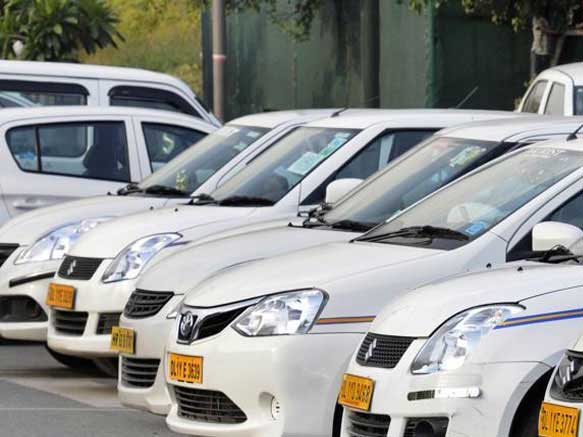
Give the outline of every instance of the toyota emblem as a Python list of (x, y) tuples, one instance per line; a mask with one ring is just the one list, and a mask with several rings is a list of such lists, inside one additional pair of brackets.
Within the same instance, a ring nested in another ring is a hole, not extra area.
[(192, 335), (195, 322), (195, 317), (190, 311), (185, 313), (181, 317), (179, 328), (179, 332), (180, 338), (186, 340), (190, 339)]

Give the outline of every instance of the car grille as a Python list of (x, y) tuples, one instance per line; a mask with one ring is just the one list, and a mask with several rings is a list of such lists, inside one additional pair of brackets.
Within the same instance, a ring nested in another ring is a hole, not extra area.
[(99, 267), (103, 260), (98, 258), (89, 258), (66, 256), (59, 267), (58, 274), (60, 277), (68, 279), (85, 280), (91, 279)]
[(0, 322), (6, 323), (15, 322), (43, 322), (48, 320), (47, 315), (40, 305), (33, 299), (27, 296), (6, 296), (4, 297), (0, 297)]
[(77, 312), (53, 310), (53, 324), (56, 331), (63, 334), (78, 336), (82, 336), (84, 332), (88, 317), (88, 312)]
[[(202, 314), (200, 317), (196, 311), (192, 311), (195, 316), (195, 322), (192, 329), (183, 336), (183, 331), (179, 330), (178, 342), (183, 343), (191, 343), (196, 340), (200, 340), (220, 333), (227, 327), (241, 314), (248, 308), (248, 304), (240, 307), (227, 311), (214, 313), (206, 315)], [(203, 319), (196, 323), (201, 317)]]
[(358, 351), (356, 361), (362, 366), (386, 368), (392, 369), (396, 366), (409, 347), (416, 338), (406, 337), (389, 336), (369, 333), (363, 341)]
[(138, 289), (133, 292), (128, 301), (124, 309), (124, 315), (129, 318), (145, 318), (154, 316), (171, 300), (174, 295), (172, 292), (159, 292), (140, 290)]
[(121, 378), (123, 385), (128, 387), (147, 388), (151, 387), (154, 385), (158, 369), (160, 365), (160, 359), (141, 359), (122, 357), (121, 360), (122, 373)]
[(245, 422), (247, 418), (244, 412), (223, 393), (216, 391), (194, 389), (179, 386), (175, 386), (174, 389), (176, 399), (178, 406), (178, 415), (183, 418), (196, 421), (214, 423), (237, 424)]
[[(434, 435), (438, 436), (442, 435), (446, 435), (449, 422), (449, 418), (415, 418), (407, 421), (403, 437), (416, 437), (420, 435)], [(417, 426), (423, 423), (424, 429), (418, 429)]]
[(552, 398), (563, 401), (579, 403), (583, 402), (583, 352), (567, 351), (565, 355), (559, 364), (557, 370), (552, 379), (551, 383), (550, 394)]
[(366, 413), (349, 410), (344, 410), (348, 412), (348, 424), (347, 435), (350, 437), (386, 437), (388, 433), (391, 420), (390, 416)]
[(119, 313), (103, 313), (99, 315), (99, 317), (96, 332), (97, 335), (107, 335), (111, 334), (112, 327), (118, 326), (121, 314)]
[(19, 246), (16, 244), (0, 244), (0, 266), (4, 265), (3, 264), (12, 254)]

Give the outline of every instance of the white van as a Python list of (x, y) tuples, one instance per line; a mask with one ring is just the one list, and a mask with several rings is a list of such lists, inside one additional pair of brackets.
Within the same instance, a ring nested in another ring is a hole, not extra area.
[(199, 118), (216, 126), (221, 125), (219, 121), (189, 87), (186, 83), (172, 76), (140, 69), (80, 64), (1, 60), (0, 65), (0, 107), (84, 105), (93, 106), (124, 106), (150, 108), (183, 113)]

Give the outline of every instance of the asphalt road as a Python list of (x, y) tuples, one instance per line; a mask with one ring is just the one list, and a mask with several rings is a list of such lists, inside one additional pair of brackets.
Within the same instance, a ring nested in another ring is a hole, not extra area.
[(84, 374), (72, 372), (52, 359), (41, 345), (0, 344), (0, 437), (91, 437), (178, 436), (167, 429), (163, 417), (156, 416), (122, 407), (117, 400), (115, 379), (102, 378), (94, 374)]

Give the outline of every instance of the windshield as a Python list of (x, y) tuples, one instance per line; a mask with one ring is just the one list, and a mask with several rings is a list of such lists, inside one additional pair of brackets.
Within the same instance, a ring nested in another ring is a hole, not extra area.
[(251, 126), (227, 125), (212, 133), (201, 140), (144, 180), (137, 186), (141, 190), (146, 190), (151, 187), (169, 187), (189, 194), (194, 191), (222, 167), (257, 140), (267, 133), (270, 129)]
[(543, 148), (528, 148), (509, 155), (492, 165), (488, 165), (421, 202), (399, 216), (365, 235), (362, 239), (396, 244), (419, 245), (444, 249), (458, 247), (480, 236), (541, 193), (583, 165), (583, 153), (563, 149)]
[(282, 198), (306, 176), (357, 134), (358, 130), (308, 127), (300, 127), (276, 142), (267, 150), (252, 161), (249, 165), (212, 193), (213, 198), (219, 203), (226, 199), (243, 198), (261, 199), (263, 206), (276, 203)]
[(395, 162), (376, 177), (363, 185), (356, 193), (337, 205), (323, 217), (331, 225), (347, 220), (369, 225), (369, 228), (388, 219), (395, 214), (479, 165), (497, 156), (510, 147), (510, 145), (476, 140), (440, 137), (429, 139)]

